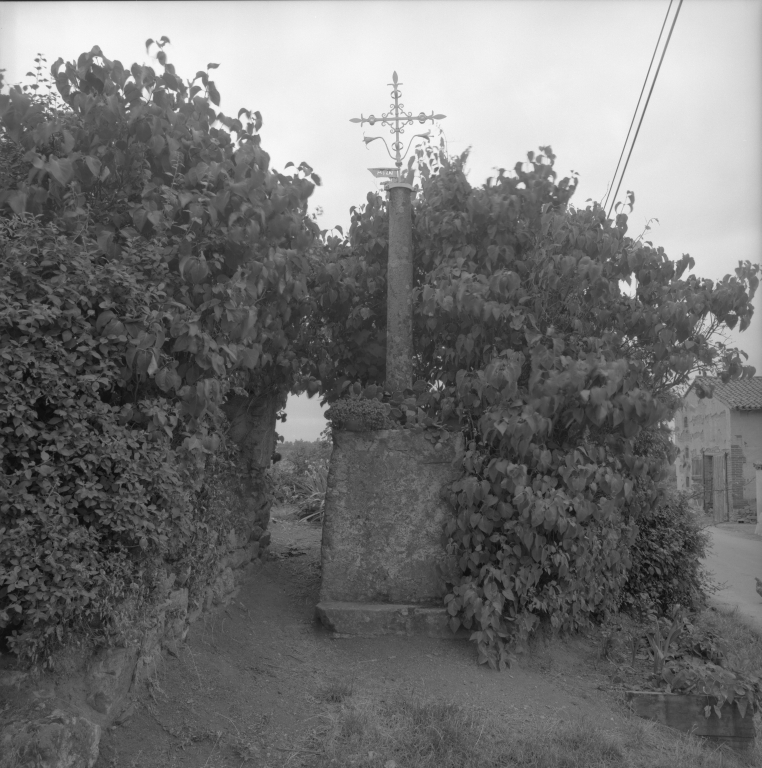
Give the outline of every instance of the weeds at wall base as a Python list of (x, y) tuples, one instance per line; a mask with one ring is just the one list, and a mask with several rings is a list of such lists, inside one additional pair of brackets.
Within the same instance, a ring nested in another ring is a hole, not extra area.
[(760, 756), (759, 747), (753, 754), (743, 757), (726, 750), (709, 748), (698, 739), (678, 734), (655, 724), (622, 713), (605, 727), (583, 717), (561, 720), (551, 717), (528, 722), (482, 710), (401, 695), (389, 701), (380, 701), (357, 694), (332, 706), (304, 746), (315, 754), (303, 758), (299, 765), (311, 768), (362, 766), (368, 768), (503, 768), (509, 766), (540, 766), (544, 768), (739, 768), (753, 765)]

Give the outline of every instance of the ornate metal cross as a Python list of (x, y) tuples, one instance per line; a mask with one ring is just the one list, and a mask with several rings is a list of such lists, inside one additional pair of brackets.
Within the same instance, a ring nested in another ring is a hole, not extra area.
[(383, 141), (391, 158), (395, 161), (397, 168), (401, 168), (403, 158), (407, 155), (414, 138), (419, 137), (429, 137), (430, 131), (414, 135), (403, 153), (400, 138), (406, 125), (413, 125), (415, 120), (424, 125), (427, 120), (433, 121), (446, 118), (443, 114), (436, 114), (426, 115), (423, 111), (414, 116), (412, 112), (405, 112), (404, 105), (399, 102), (401, 95), (399, 87), (402, 83), (398, 82), (396, 70), (393, 74), (393, 82), (389, 84), (393, 87), (391, 95), (394, 100), (389, 112), (383, 113), (381, 117), (376, 117), (372, 114), (366, 118), (361, 114), (361, 118), (351, 118), (350, 122), (363, 124), (367, 122), (371, 127), (376, 123), (390, 127), (390, 133), (395, 134), (395, 140), (390, 148), (383, 137), (367, 137), (363, 139), (366, 145), (379, 138)]

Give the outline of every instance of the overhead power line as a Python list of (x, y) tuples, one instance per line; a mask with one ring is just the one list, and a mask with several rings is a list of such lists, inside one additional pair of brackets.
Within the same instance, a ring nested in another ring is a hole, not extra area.
[(672, 6), (674, 0), (670, 0), (669, 4), (649, 65), (633, 115), (622, 150), (620, 154), (614, 174), (603, 204), (604, 209), (606, 208), (623, 158), (642, 99), (662, 37)]
[[(633, 150), (658, 77), (682, 4), (683, 0), (679, 0), (678, 6), (672, 21), (668, 35), (662, 51), (656, 71), (642, 112), (620, 177), (611, 201), (611, 205), (606, 215), (610, 216), (612, 211)], [(659, 36), (643, 86), (623, 148), (617, 168), (618, 170), (632, 127), (651, 69), (673, 1), (671, 0)], [(613, 186), (617, 171), (615, 171), (611, 186)], [(609, 198), (607, 194), (604, 209)]]

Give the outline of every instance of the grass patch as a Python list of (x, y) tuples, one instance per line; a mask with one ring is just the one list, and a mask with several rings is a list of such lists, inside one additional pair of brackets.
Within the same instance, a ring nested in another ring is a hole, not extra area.
[(638, 718), (624, 716), (613, 722), (610, 729), (604, 729), (589, 720), (560, 721), (548, 718), (529, 723), (496, 717), (493, 713), (436, 701), (425, 701), (406, 696), (398, 696), (388, 702), (355, 695), (327, 714), (324, 727), (314, 733), (308, 746), (311, 754), (305, 755), (301, 764), (310, 768), (655, 768), (737, 768), (762, 764), (760, 748), (747, 756), (738, 756), (726, 749), (718, 750), (706, 745), (696, 738), (683, 735)]
[(739, 617), (737, 609), (729, 611), (724, 611), (714, 608), (709, 608), (694, 618), (694, 625), (715, 632), (723, 639), (727, 647), (726, 660), (728, 668), (746, 675), (759, 675), (762, 670), (762, 636), (755, 632)]
[[(739, 754), (629, 714), (624, 706), (606, 710), (606, 719), (575, 718), (564, 720), (548, 717), (530, 722), (514, 716), (438, 701), (421, 700), (411, 695), (398, 695), (388, 698), (355, 692), (347, 681), (332, 681), (321, 691), (320, 700), (330, 704), (321, 727), (312, 734), (295, 764), (309, 768), (744, 768), (762, 765), (762, 747), (759, 743), (751, 753)], [(744, 674), (758, 674), (762, 667), (762, 638), (741, 621), (737, 613), (708, 609), (690, 617), (694, 627), (722, 637), (728, 667)], [(618, 685), (637, 688), (637, 678), (648, 673), (652, 665), (642, 643), (638, 650), (637, 669), (628, 667), (631, 653), (628, 637), (643, 629), (623, 615), (621, 625), (604, 648), (605, 632), (595, 636), (585, 661), (589, 674), (629, 672)], [(558, 640), (541, 631), (530, 644), (529, 656), (537, 670), (549, 674), (555, 667), (553, 650)], [(755, 718), (759, 732), (760, 715)]]
[(331, 680), (319, 689), (317, 697), (320, 701), (333, 704), (340, 704), (353, 695), (354, 679), (350, 681), (342, 680)]

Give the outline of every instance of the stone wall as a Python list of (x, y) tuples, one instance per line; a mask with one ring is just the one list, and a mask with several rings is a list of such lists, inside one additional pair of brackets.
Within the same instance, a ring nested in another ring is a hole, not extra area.
[(283, 405), (282, 398), (274, 397), (233, 398), (224, 408), (232, 426), (228, 435), (242, 448), (238, 464), (226, 477), (206, 478), (211, 491), (210, 504), (221, 505), (222, 519), (230, 519), (230, 526), (215, 535), (214, 543), (220, 556), (216, 567), (189, 591), (192, 572), (175, 573), (169, 563), (157, 576), (158, 585), (143, 618), (140, 632), (123, 642), (122, 647), (102, 648), (94, 653), (77, 647), (66, 647), (56, 654), (55, 673), (0, 668), (0, 703), (7, 706), (0, 727), (0, 768), (92, 768), (98, 756), (98, 745), (103, 728), (126, 721), (133, 714), (135, 694), (156, 671), (165, 653), (177, 655), (191, 624), (208, 611), (228, 603), (238, 591), (242, 582), (257, 570), (270, 539), (268, 528), (271, 504), (265, 473), (274, 449), (276, 412)]

